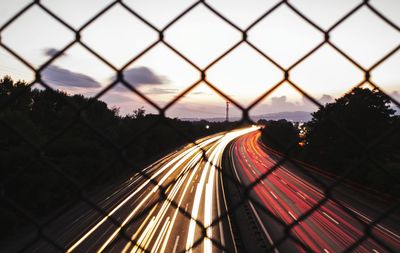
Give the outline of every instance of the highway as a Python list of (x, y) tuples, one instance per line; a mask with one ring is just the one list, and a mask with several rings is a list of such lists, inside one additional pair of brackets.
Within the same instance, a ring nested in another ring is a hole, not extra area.
[[(97, 196), (85, 197), (92, 200), (93, 206), (84, 201), (72, 207), (50, 223), (45, 225), (40, 235), (27, 233), (23, 240), (5, 252), (172, 252), (321, 252), (328, 253), (345, 251), (354, 252), (400, 252), (400, 237), (396, 229), (387, 225), (398, 222), (386, 221), (378, 224), (370, 231), (375, 239), (367, 238), (359, 242), (356, 248), (348, 248), (365, 235), (365, 225), (370, 223), (374, 218), (370, 208), (348, 200), (352, 193), (341, 195), (335, 194), (335, 200), (329, 199), (324, 202), (325, 196), (322, 188), (290, 163), (285, 163), (273, 168), (279, 159), (265, 148), (259, 141), (260, 133), (255, 126), (229, 132), (208, 136), (171, 153), (142, 170), (117, 186), (106, 188)], [(259, 181), (248, 193), (244, 189), (255, 181)], [(302, 220), (301, 216), (309, 211), (314, 211)], [(319, 208), (312, 209), (320, 202)], [(342, 197), (346, 200), (338, 202)], [(291, 230), (284, 230), (291, 226)]]
[(195, 145), (191, 144), (161, 159), (143, 170), (144, 175), (138, 173), (115, 189), (107, 196), (102, 197), (98, 204), (104, 213), (89, 206), (78, 206), (45, 228), (44, 232), (50, 240), (54, 241), (56, 245), (61, 246), (62, 250), (58, 249), (43, 239), (37, 241), (24, 250), (28, 252), (170, 252), (238, 252), (232, 229), (232, 223), (226, 214), (228, 210), (221, 172), (221, 166), (222, 156), (226, 146), (237, 137), (256, 130), (258, 127), (250, 127), (223, 134), (214, 135), (197, 141)]
[[(335, 194), (335, 200), (329, 199), (323, 203), (325, 196), (322, 188), (303, 174), (290, 163), (284, 163), (275, 168), (279, 159), (268, 153), (259, 140), (260, 132), (256, 131), (237, 138), (229, 147), (227, 158), (227, 166), (231, 168), (231, 173), (237, 181), (236, 188), (244, 196), (244, 188), (267, 174), (264, 178), (255, 185), (247, 196), (233, 200), (231, 204), (240, 203), (241, 199), (252, 199), (245, 202), (257, 225), (267, 247), (273, 252), (342, 252), (346, 250), (353, 252), (400, 252), (400, 235), (383, 224), (377, 224), (370, 232), (377, 240), (367, 238), (359, 243), (357, 247), (349, 248), (365, 234), (365, 225), (370, 223), (372, 219), (369, 215), (367, 209), (361, 211), (359, 207), (351, 203), (335, 201), (341, 197)], [(312, 211), (308, 217), (300, 220), (301, 216), (309, 211), (321, 201), (321, 206)], [(290, 224), (294, 224), (291, 230), (284, 231)], [(353, 193), (349, 192), (343, 195), (350, 195)], [(227, 179), (226, 185), (230, 184)], [(245, 228), (242, 234), (246, 233)]]

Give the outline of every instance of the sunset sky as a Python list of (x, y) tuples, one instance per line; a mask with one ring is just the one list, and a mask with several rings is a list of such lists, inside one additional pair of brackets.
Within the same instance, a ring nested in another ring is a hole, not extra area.
[[(165, 31), (163, 39), (200, 68), (204, 68), (223, 53), (242, 39), (242, 34), (222, 20), (203, 5), (199, 4)], [(158, 39), (158, 33), (117, 4), (81, 32), (81, 40), (117, 68), (121, 67)], [(227, 56), (207, 70), (207, 79), (227, 95), (245, 107), (283, 78), (283, 72), (244, 42)], [(323, 40), (323, 34), (302, 19), (284, 3), (248, 31), (248, 40), (284, 68), (289, 67)], [(125, 69), (124, 76), (132, 85), (157, 104), (163, 106), (200, 78), (199, 72), (165, 45), (161, 42)], [(34, 6), (13, 23), (1, 32), (1, 42), (10, 48), (36, 68), (76, 38), (73, 33), (38, 7)], [(368, 68), (385, 55), (400, 45), (400, 32), (383, 21), (367, 7), (363, 7), (330, 33), (330, 41), (350, 56), (363, 67)], [(364, 78), (364, 73), (328, 45), (324, 46), (290, 71), (290, 79), (312, 96), (324, 103), (341, 96)], [(78, 93), (92, 96), (115, 79), (115, 72), (77, 43), (42, 72), (42, 78), (52, 87), (74, 94)], [(204, 84), (200, 84), (167, 111), (167, 115), (173, 117), (224, 117), (226, 100), (218, 95)], [(361, 2), (360, 0), (293, 0), (288, 2), (324, 30), (329, 29), (333, 24)], [(211, 0), (205, 1), (241, 29), (245, 29), (279, 1), (253, 0), (254, 1)], [(83, 24), (111, 2), (107, 0), (42, 0), (41, 3), (75, 29), (79, 29)], [(195, 1), (125, 0), (123, 2), (157, 28), (161, 29)], [(312, 111), (317, 108), (288, 84), (284, 84), (251, 111), (253, 115), (283, 111)], [(372, 80), (396, 99), (400, 100), (400, 50), (396, 51), (389, 59), (372, 71)], [(119, 107), (122, 114), (127, 113), (143, 105), (147, 112), (156, 112), (154, 108), (120, 85), (100, 98), (111, 106)], [(34, 73), (0, 46), (0, 76), (6, 75), (31, 82), (34, 78)], [(400, 0), (371, 0), (370, 4), (396, 25), (400, 26)], [(25, 0), (0, 0), (0, 26), (31, 1)], [(231, 116), (239, 116), (239, 110), (231, 107)]]

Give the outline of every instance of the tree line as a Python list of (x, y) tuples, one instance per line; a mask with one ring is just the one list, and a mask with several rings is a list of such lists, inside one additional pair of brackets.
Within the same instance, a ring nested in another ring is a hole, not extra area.
[(116, 108), (108, 108), (107, 104), (95, 98), (88, 98), (81, 95), (70, 95), (60, 91), (32, 89), (23, 81), (16, 82), (7, 76), (0, 80), (0, 221), (1, 225), (0, 234), (1, 239), (10, 234), (28, 221), (21, 214), (21, 210), (28, 213), (38, 220), (66, 204), (79, 200), (81, 191), (89, 192), (133, 174), (150, 161), (157, 159), (163, 154), (195, 139), (234, 127), (235, 123), (215, 122), (188, 122), (145, 113), (144, 108), (138, 108), (128, 115), (120, 116)]
[(351, 181), (371, 187), (377, 190), (399, 196), (400, 189), (400, 118), (392, 107), (390, 99), (381, 91), (360, 88), (356, 88), (334, 102), (326, 104), (313, 113), (310, 121), (302, 125), (292, 123), (285, 120), (260, 122), (266, 126), (262, 129), (262, 141), (268, 146), (286, 154), (290, 157), (307, 162), (334, 175), (343, 176)]

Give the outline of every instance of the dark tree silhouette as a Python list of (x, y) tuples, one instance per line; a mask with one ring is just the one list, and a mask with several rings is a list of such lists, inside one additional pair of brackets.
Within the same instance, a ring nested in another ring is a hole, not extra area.
[[(394, 115), (395, 111), (390, 108), (390, 99), (382, 92), (359, 88), (355, 88), (349, 93), (338, 99), (334, 102), (326, 105), (313, 114), (312, 120), (306, 124), (306, 140), (305, 153), (308, 161), (337, 174), (342, 175), (346, 174), (350, 178), (366, 184), (384, 187), (383, 178), (390, 181), (392, 186), (398, 187), (397, 183), (391, 180), (399, 181), (400, 170), (399, 127), (399, 117)], [(383, 171), (388, 170), (389, 174)]]
[(133, 111), (133, 113), (132, 117), (136, 119), (143, 118), (145, 116), (146, 112), (143, 106), (139, 108), (138, 108)]
[[(312, 119), (301, 127), (302, 136), (300, 139), (298, 127), (284, 120), (274, 121), (263, 120), (258, 123), (266, 125), (262, 130), (262, 141), (269, 147), (287, 154), (292, 158), (305, 161), (309, 163), (336, 175), (344, 176), (348, 179), (398, 196), (400, 191), (400, 118), (391, 107), (391, 101), (385, 94), (377, 90), (356, 88), (334, 102), (327, 104), (312, 114)], [(301, 142), (302, 149), (295, 144)]]
[(261, 137), (263, 142), (268, 146), (278, 151), (285, 153), (289, 153), (293, 156), (294, 154), (298, 152), (298, 144), (301, 140), (299, 136), (299, 130), (296, 123), (294, 124), (284, 119), (276, 121), (272, 120), (268, 121), (261, 121), (258, 123), (263, 123), (264, 127), (262, 129), (262, 135)]

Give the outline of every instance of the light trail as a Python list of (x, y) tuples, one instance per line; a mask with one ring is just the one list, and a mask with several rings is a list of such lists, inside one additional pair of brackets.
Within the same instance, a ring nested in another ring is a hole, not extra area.
[[(211, 150), (213, 150), (209, 156), (200, 178), (196, 191), (194, 201), (193, 207), (191, 212), (192, 218), (190, 222), (186, 244), (186, 252), (191, 253), (195, 235), (196, 229), (196, 221), (198, 218), (198, 213), (200, 206), (201, 197), (203, 194), (203, 189), (206, 188), (205, 200), (204, 219), (203, 223), (206, 229), (206, 236), (203, 240), (204, 244), (203, 251), (208, 253), (212, 253), (212, 244), (210, 239), (212, 239), (212, 228), (210, 227), (212, 218), (213, 198), (212, 196), (214, 191), (214, 177), (218, 169), (214, 166), (220, 166), (220, 162), (222, 157), (223, 151), (225, 148), (231, 141), (240, 136), (258, 129), (257, 127), (252, 127), (242, 130), (228, 133), (222, 139), (217, 142)], [(208, 175), (207, 183), (205, 183), (207, 175)]]
[[(193, 177), (197, 172), (200, 166), (198, 165), (196, 165), (194, 171), (192, 172), (190, 177), (184, 189), (180, 199), (178, 203), (178, 206), (181, 206), (184, 198), (189, 186), (191, 183), (193, 179)], [(161, 252), (165, 252), (165, 250), (167, 246), (168, 240), (171, 234), (173, 227), (172, 225), (171, 225), (164, 240), (164, 241)], [(179, 209), (176, 209), (173, 216), (172, 221), (171, 223), (174, 224), (177, 218), (179, 211)], [(199, 155), (200, 157), (200, 154)]]
[[(184, 176), (179, 179), (174, 185), (172, 190), (168, 196), (167, 195), (167, 200), (164, 201), (160, 210), (155, 218), (155, 222), (151, 224), (150, 224), (148, 229), (146, 229), (145, 235), (143, 238), (143, 233), (141, 239), (138, 240), (139, 245), (143, 245), (145, 245), (140, 248), (147, 248), (148, 244), (149, 244), (151, 239), (154, 235), (157, 230), (157, 228), (162, 220), (171, 204), (172, 199), (175, 197), (178, 191), (181, 187), (185, 180), (188, 175), (189, 174), (185, 173)], [(201, 156), (202, 155), (198, 154), (186, 165), (182, 171), (182, 173), (187, 169), (185, 168), (189, 168), (200, 160)], [(135, 245), (131, 252), (141, 252), (141, 250), (138, 246), (138, 245)], [(142, 243), (143, 239), (144, 241), (149, 243)], [(136, 239), (133, 236), (132, 240)], [(169, 236), (170, 231), (167, 235)], [(192, 176), (194, 175), (192, 172)], [(164, 249), (164, 244), (163, 247)]]
[[(312, 250), (318, 252), (341, 252), (349, 247), (364, 235), (364, 226), (348, 212), (353, 212), (368, 224), (373, 221), (349, 204), (345, 204), (347, 210), (345, 210), (335, 202), (329, 199), (315, 211), (306, 218), (298, 222), (300, 216), (307, 212), (325, 198), (323, 191), (310, 180), (295, 173), (287, 163), (275, 168), (273, 172), (268, 171), (278, 162), (262, 149), (258, 142), (259, 134), (254, 132), (239, 138), (234, 142), (229, 153), (231, 160), (233, 173), (243, 185), (248, 185), (267, 173), (270, 173), (262, 181), (253, 188), (252, 195), (261, 204), (285, 224), (299, 223), (291, 228), (291, 233)], [(381, 223), (374, 226), (374, 235), (391, 248), (400, 249), (400, 241), (397, 233), (384, 227)], [(356, 248), (357, 252), (386, 252), (388, 251), (374, 240), (368, 238)], [(270, 223), (257, 214), (257, 210), (254, 206), (252, 209), (258, 222), (261, 227)], [(265, 236), (272, 245), (275, 238), (280, 239), (274, 232)], [(293, 247), (300, 251), (305, 250), (293, 242)]]
[[(170, 169), (171, 165), (177, 162), (181, 164), (184, 162), (182, 158), (188, 155), (196, 153), (201, 148), (217, 140), (223, 136), (219, 135), (209, 139), (201, 143), (196, 146), (190, 148), (177, 156), (170, 161), (165, 165), (163, 166), (148, 179), (142, 184), (131, 194), (123, 200), (114, 208), (109, 212), (107, 216), (102, 219), (97, 223), (79, 239), (68, 248), (66, 252), (71, 252), (75, 249), (103, 224), (115, 213), (120, 209), (130, 200), (137, 194), (140, 192), (148, 185), (158, 176), (165, 172), (168, 168), (169, 170), (164, 178), (165, 181), (169, 176), (178, 166), (173, 167), (173, 169)], [(159, 188), (157, 186), (153, 188)]]
[[(214, 227), (212, 222), (228, 209), (223, 186), (222, 176), (219, 171), (224, 150), (231, 141), (240, 136), (259, 129), (255, 127), (251, 127), (205, 138), (194, 146), (188, 146), (183, 150), (170, 155), (146, 168), (149, 178), (144, 178), (138, 172), (105, 199), (112, 205), (106, 216), (93, 223), (90, 227), (70, 245), (66, 252), (80, 251), (89, 248), (101, 252), (118, 250), (123, 253), (148, 251), (155, 252), (166, 252), (186, 250), (191, 253), (196, 236), (201, 234), (201, 229), (196, 221), (200, 221), (204, 224), (206, 235), (197, 246), (195, 251), (212, 252), (216, 249), (211, 241), (218, 240), (223, 247), (229, 247), (235, 252), (237, 251), (231, 221), (229, 216)], [(188, 219), (180, 214), (180, 210), (172, 206), (172, 202), (178, 206), (188, 211), (192, 218)], [(119, 240), (122, 232), (131, 239), (122, 245)], [(108, 220), (112, 217), (120, 221), (120, 226), (116, 227)], [(166, 199), (157, 200), (161, 189), (165, 190)], [(180, 234), (181, 226), (185, 227), (187, 234)], [(131, 187), (132, 191), (124, 193), (124, 187)], [(142, 210), (147, 210), (145, 215), (141, 214)], [(135, 219), (139, 214), (144, 216), (137, 219)], [(207, 158), (205, 161), (203, 152), (204, 151)], [(226, 234), (223, 230), (231, 232)], [(94, 241), (95, 245), (91, 245)]]
[(170, 219), (168, 216), (167, 219), (163, 227), (162, 228), (160, 233), (157, 238), (155, 243), (154, 244), (152, 249), (151, 252), (158, 252), (158, 248), (160, 247), (161, 241), (164, 236), (165, 233), (168, 228), (168, 226), (170, 223)]
[[(115, 231), (106, 241), (100, 248), (97, 252), (102, 252), (108, 246), (110, 242), (114, 240), (123, 227), (131, 220), (142, 207), (143, 205), (148, 204), (148, 199), (154, 196), (155, 191), (154, 190), (154, 189), (158, 189), (158, 185), (154, 187), (152, 191), (146, 195), (146, 196), (140, 203), (121, 224), (121, 226), (115, 230)], [(170, 172), (175, 170), (180, 166), (187, 160), (196, 152), (192, 151), (185, 155), (181, 160), (176, 163), (170, 171), (163, 176), (159, 182), (159, 184), (161, 184), (165, 182), (168, 178), (171, 173)], [(175, 185), (173, 189), (178, 189), (180, 185), (181, 182), (183, 182), (182, 177), (178, 182), (178, 186)], [(173, 195), (174, 194), (176, 190), (173, 190), (172, 194), (170, 192), (170, 196)], [(153, 224), (158, 224), (158, 221)], [(161, 207), (164, 208), (164, 205)], [(186, 175), (185, 173), (184, 178)], [(184, 171), (183, 169), (182, 172)]]

